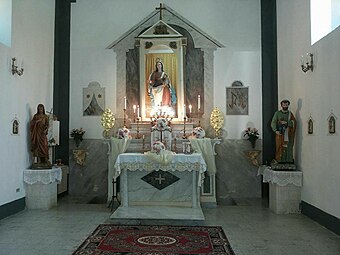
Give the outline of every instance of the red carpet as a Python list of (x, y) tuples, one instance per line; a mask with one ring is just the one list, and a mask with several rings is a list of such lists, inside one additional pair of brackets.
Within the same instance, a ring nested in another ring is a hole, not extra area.
[(87, 238), (72, 255), (107, 255), (111, 254), (130, 255), (171, 255), (180, 254), (184, 255), (195, 254), (235, 255), (223, 231), (222, 227), (216, 226), (127, 226), (123, 226), (108, 224), (103, 224), (98, 226), (96, 230)]

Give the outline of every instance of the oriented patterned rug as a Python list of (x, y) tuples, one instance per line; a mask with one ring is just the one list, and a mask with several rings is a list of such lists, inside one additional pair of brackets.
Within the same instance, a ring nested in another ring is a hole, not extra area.
[(96, 229), (79, 247), (72, 255), (107, 255), (111, 254), (130, 255), (173, 255), (180, 254), (184, 255), (195, 254), (234, 255), (235, 255), (221, 226), (124, 226), (108, 224), (101, 224)]

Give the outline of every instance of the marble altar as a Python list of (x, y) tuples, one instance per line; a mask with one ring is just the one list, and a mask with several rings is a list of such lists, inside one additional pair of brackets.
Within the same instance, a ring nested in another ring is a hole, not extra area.
[(112, 214), (111, 218), (148, 219), (177, 219), (204, 220), (204, 216), (200, 206), (200, 189), (206, 168), (206, 164), (201, 154), (197, 153), (188, 155), (180, 154), (173, 154), (168, 158), (168, 162), (162, 160), (160, 155), (159, 160), (155, 160), (155, 156), (151, 156), (147, 154), (135, 153), (123, 153), (118, 156), (115, 165), (115, 171), (114, 176), (120, 176), (120, 184), (121, 206)]
[[(205, 174), (204, 182), (201, 189), (200, 203), (205, 207), (217, 207), (216, 192), (216, 183), (215, 146), (216, 144), (220, 144), (221, 139), (211, 139), (207, 138), (203, 139), (190, 139), (176, 138), (176, 136), (172, 143), (172, 151), (176, 153), (182, 152), (182, 145), (186, 142), (192, 142), (192, 144), (194, 151), (201, 153), (207, 165), (207, 171)], [(119, 154), (126, 152), (143, 153), (150, 150), (150, 137), (148, 137), (141, 139), (118, 139), (113, 137), (110, 139), (105, 139), (104, 142), (108, 147), (108, 186), (107, 203), (110, 204), (114, 197), (117, 197), (117, 187), (116, 185), (118, 176), (113, 175), (115, 171), (114, 164)], [(181, 130), (176, 124), (174, 130)], [(144, 126), (143, 134), (147, 131)], [(173, 132), (179, 137), (179, 133)], [(150, 133), (147, 135), (150, 136)]]

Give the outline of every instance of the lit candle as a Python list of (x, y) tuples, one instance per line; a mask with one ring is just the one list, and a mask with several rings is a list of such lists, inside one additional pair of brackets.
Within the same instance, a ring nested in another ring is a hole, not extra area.
[(200, 95), (198, 95), (198, 112), (200, 109)]
[(190, 103), (189, 108), (190, 115), (192, 112), (192, 105)]
[(140, 108), (138, 104), (137, 106), (137, 116), (139, 119), (140, 115)]
[(184, 117), (186, 117), (186, 105), (184, 103), (183, 112)]
[(126, 111), (127, 107), (127, 100), (125, 95), (124, 97), (124, 108)]
[(136, 105), (133, 105), (133, 111), (135, 115), (136, 112)]

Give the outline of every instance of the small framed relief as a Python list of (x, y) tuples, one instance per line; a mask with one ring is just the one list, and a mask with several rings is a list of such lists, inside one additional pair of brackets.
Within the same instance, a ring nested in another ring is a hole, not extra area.
[(312, 116), (310, 116), (307, 122), (307, 134), (310, 135), (314, 134), (314, 118), (313, 120)]
[(327, 120), (328, 122), (328, 135), (335, 135), (336, 133), (336, 122), (337, 118), (334, 114), (333, 111), (332, 111)]
[(11, 122), (11, 135), (19, 135), (20, 127), (20, 123), (17, 117), (15, 116), (13, 120)]
[(248, 96), (249, 95), (248, 91), (248, 87), (244, 87), (242, 82), (240, 81), (234, 81), (231, 87), (227, 87), (226, 90), (226, 114), (229, 115), (248, 115), (248, 111), (249, 111), (248, 107), (249, 103)]
[(83, 88), (83, 116), (100, 116), (104, 113), (105, 105), (105, 88), (102, 88), (98, 82), (90, 82), (87, 88)]

